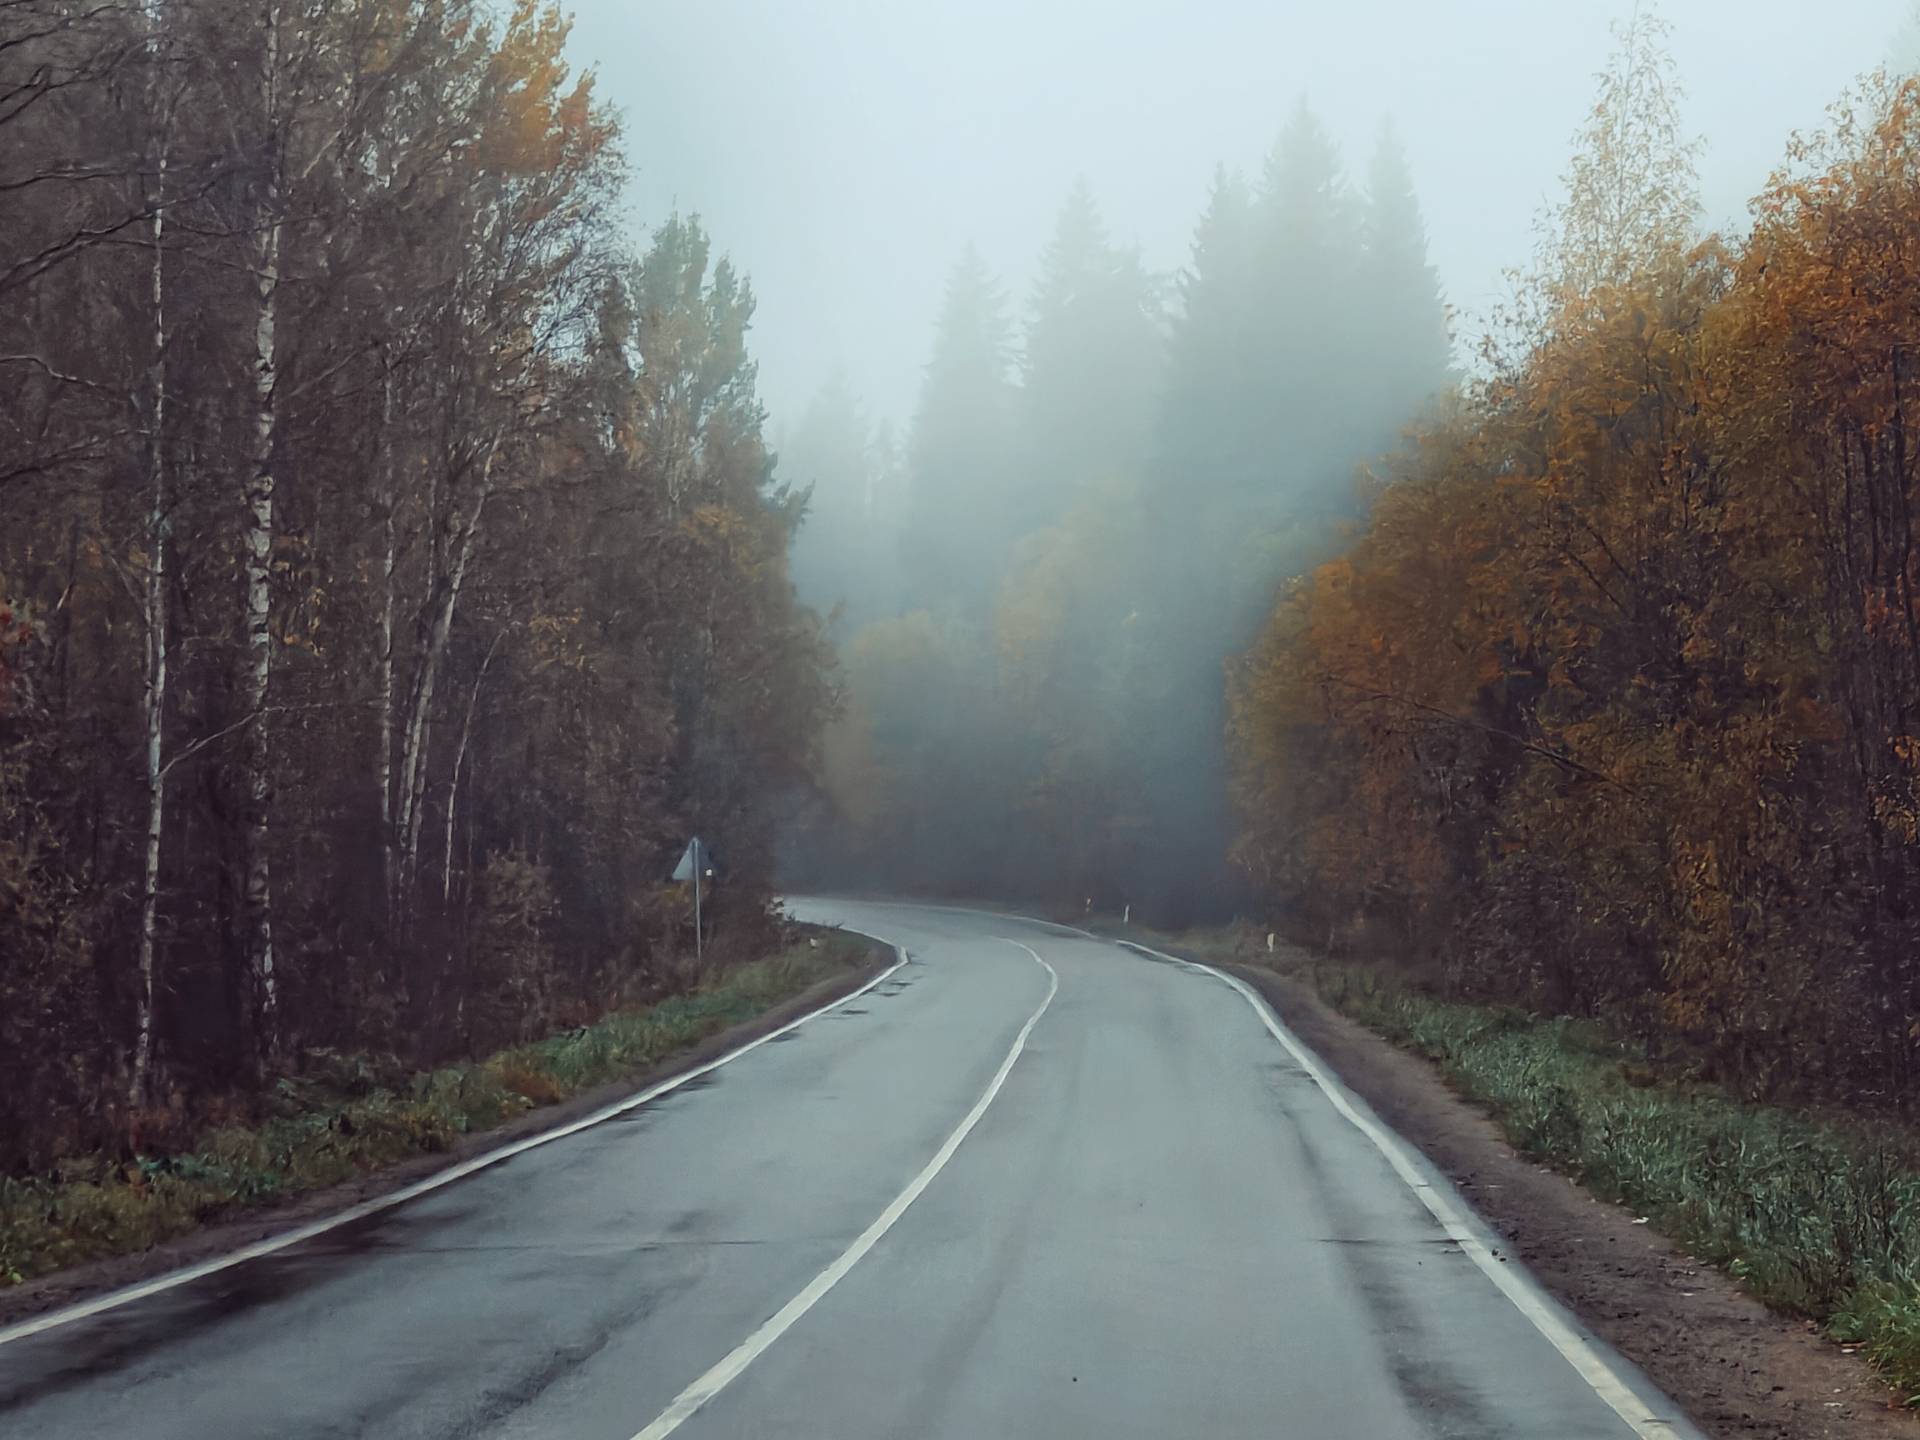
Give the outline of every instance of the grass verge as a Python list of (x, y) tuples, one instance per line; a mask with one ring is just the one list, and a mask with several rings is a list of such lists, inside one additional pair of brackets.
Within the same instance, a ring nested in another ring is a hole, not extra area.
[(189, 1152), (118, 1162), (94, 1156), (67, 1163), (55, 1179), (0, 1179), (0, 1286), (79, 1263), (143, 1250), (238, 1210), (328, 1186), (418, 1155), (448, 1151), (461, 1136), (500, 1125), (524, 1112), (645, 1071), (667, 1057), (748, 1019), (863, 961), (870, 951), (864, 940), (836, 935), (728, 971), (694, 991), (476, 1061), (412, 1075), (399, 1083), (384, 1083), (363, 1057), (334, 1057), (315, 1074), (280, 1081), (261, 1124), (212, 1130)]
[(1436, 999), (1367, 966), (1315, 963), (1301, 972), (1329, 1004), (1391, 1041), (1432, 1059), (1461, 1094), (1492, 1112), (1520, 1151), (1572, 1176), (1591, 1192), (1633, 1208), (1699, 1259), (1722, 1267), (1773, 1308), (1818, 1321), (1837, 1340), (1858, 1345), (1894, 1386), (1920, 1402), (1920, 1162), (1911, 1136), (1902, 1132), (1743, 1101), (1717, 1088), (1658, 1074), (1638, 1048), (1590, 1022)]

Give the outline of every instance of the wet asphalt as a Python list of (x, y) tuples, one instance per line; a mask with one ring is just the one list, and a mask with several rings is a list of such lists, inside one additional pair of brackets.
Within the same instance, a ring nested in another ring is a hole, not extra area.
[[(674, 1433), (683, 1440), (1286, 1437), (1321, 1440), (1523, 1437), (1620, 1440), (1636, 1433), (1487, 1277), (1236, 993), (1217, 979), (1054, 928), (974, 913), (842, 901), (793, 901), (796, 913), (904, 944), (912, 960), (875, 989), (642, 1108), (300, 1245), (73, 1323), (0, 1345), (0, 1437), (37, 1440), (139, 1434), (143, 1440), (525, 1437), (630, 1440), (840, 1256), (925, 1167), (987, 1089), (1051, 983), (1020, 940), (1054, 968), (1059, 988), (978, 1124), (873, 1249)], [(1695, 1434), (1623, 1361), (1610, 1360), (1646, 1411)]]

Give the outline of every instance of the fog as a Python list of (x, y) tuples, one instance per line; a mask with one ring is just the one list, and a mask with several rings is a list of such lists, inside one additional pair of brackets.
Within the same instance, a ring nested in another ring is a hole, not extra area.
[[(969, 240), (1019, 295), (1070, 183), (1085, 176), (1117, 237), (1138, 242), (1151, 268), (1180, 266), (1215, 163), (1255, 170), (1293, 104), (1305, 97), (1355, 161), (1384, 117), (1393, 120), (1409, 155), (1448, 299), (1471, 316), (1499, 297), (1502, 271), (1526, 256), (1535, 214), (1556, 189), (1614, 22), (1631, 12), (1633, 0), (1467, 0), (1445, 5), (1379, 0), (1317, 6), (1284, 0), (707, 0), (694, 5), (577, 0), (573, 49), (630, 121), (633, 214), (652, 225), (674, 208), (701, 212), (720, 246), (754, 277), (760, 301), (754, 344), (775, 426), (802, 407), (837, 364), (876, 412), (903, 422), (912, 412), (945, 269)], [(1851, 77), (1881, 61), (1906, 0), (1674, 0), (1666, 6), (1691, 131), (1705, 140), (1700, 190), (1709, 221), (1736, 219), (1781, 157), (1790, 131), (1814, 125)]]
[(741, 0), (670, 9), (584, 1), (571, 43), (626, 115), (635, 232), (672, 213), (696, 213), (756, 287), (752, 345), (782, 483), (808, 499), (791, 557), (795, 585), (832, 644), (839, 705), (782, 850), (788, 884), (1084, 901), (1173, 921), (1230, 914), (1248, 897), (1256, 786), (1240, 771), (1297, 700), (1250, 694), (1261, 645), (1285, 644), (1290, 589), (1336, 572), (1416, 421), (1435, 436), (1458, 388), (1485, 373), (1481, 341), (1509, 301), (1621, 280), (1644, 258), (1716, 228), (1739, 237), (1749, 200), (1854, 79), (1889, 57), (1907, 3), (1538, 3), (1283, 5), (769, 3)]

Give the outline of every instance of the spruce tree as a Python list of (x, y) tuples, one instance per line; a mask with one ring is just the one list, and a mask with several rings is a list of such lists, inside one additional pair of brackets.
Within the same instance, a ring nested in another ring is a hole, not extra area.
[(877, 613), (884, 600), (879, 592), (885, 575), (892, 571), (894, 539), (877, 512), (873, 429), (843, 369), (835, 369), (808, 406), (778, 458), (781, 480), (806, 495), (805, 515), (793, 547), (792, 572), (800, 598), (847, 633)]
[(1254, 359), (1257, 396), (1246, 401), (1261, 454), (1253, 491), (1239, 498), (1264, 510), (1344, 490), (1359, 414), (1369, 406), (1363, 387), (1356, 383), (1357, 367), (1364, 362), (1364, 340), (1354, 329), (1347, 307), (1358, 251), (1358, 213), (1344, 180), (1337, 146), (1303, 102), (1283, 130), (1264, 166), (1256, 213), (1257, 254), (1254, 293), (1258, 322)]
[(909, 442), (910, 487), (902, 559), (911, 606), (941, 608), (950, 602), (963, 611), (983, 612), (997, 581), (1011, 535), (1008, 520), (1014, 483), (1009, 446), (1014, 391), (1009, 380), (1012, 334), (1003, 293), (976, 249), (970, 244), (950, 274)]
[(1257, 462), (1246, 433), (1244, 403), (1251, 391), (1248, 373), (1255, 333), (1251, 309), (1252, 211), (1248, 187), (1238, 175), (1217, 168), (1207, 207), (1196, 226), (1189, 265), (1177, 279), (1179, 306), (1171, 324), (1164, 394), (1155, 431), (1154, 489), (1171, 514), (1184, 512), (1223, 490), (1237, 487)]
[(1437, 273), (1428, 258), (1426, 230), (1406, 158), (1390, 126), (1382, 127), (1371, 164), (1362, 217), (1363, 246), (1357, 283), (1350, 300), (1356, 331), (1366, 339), (1360, 379), (1377, 403), (1370, 442), (1376, 449), (1390, 446), (1423, 405), (1447, 383), (1451, 365), (1451, 339), (1447, 312)]
[(1031, 530), (1059, 519), (1082, 488), (1139, 470), (1162, 373), (1164, 338), (1157, 287), (1134, 251), (1109, 245), (1089, 188), (1081, 180), (1070, 193), (1042, 259), (1026, 332), (1019, 434), (1023, 492), (1015, 497), (1020, 530)]

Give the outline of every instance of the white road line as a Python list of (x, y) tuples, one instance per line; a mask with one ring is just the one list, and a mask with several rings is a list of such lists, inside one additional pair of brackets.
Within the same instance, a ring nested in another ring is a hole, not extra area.
[(938, 1175), (993, 1102), (1026, 1045), (1030, 1033), (1050, 1005), (1059, 987), (1058, 974), (1031, 948), (1010, 938), (1006, 942), (1023, 950), (1047, 971), (1050, 984), (1045, 998), (1022, 1027), (989, 1085), (931, 1160), (853, 1243), (807, 1286), (733, 1350), (687, 1388), (652, 1422), (637, 1433), (632, 1440), (664, 1440), (732, 1382), (830, 1291), (863, 1258)]
[(1608, 1364), (1605, 1356), (1523, 1277), (1493, 1254), (1474, 1227), (1429, 1181), (1412, 1158), (1405, 1141), (1354, 1107), (1314, 1054), (1289, 1031), (1262, 997), (1238, 978), (1211, 967), (1127, 941), (1109, 941), (1217, 978), (1240, 993), (1274, 1036), (1312, 1078), (1338, 1112), (1370, 1140), (1458, 1246), (1641, 1440), (1675, 1440), (1698, 1433), (1654, 1414), (1640, 1394)]
[(640, 1107), (715, 1070), (870, 991), (908, 962), (903, 947), (877, 936), (867, 936), (893, 948), (896, 962), (855, 990), (725, 1054), (601, 1108), (580, 1119), (468, 1159), (413, 1184), (214, 1258), (0, 1329), (0, 1346), (68, 1325), (274, 1253), (411, 1200), (532, 1149), (572, 1135)]
[(1544, 1295), (1521, 1267), (1503, 1262), (1489, 1248), (1471, 1221), (1428, 1181), (1406, 1141), (1353, 1106), (1343, 1088), (1305, 1044), (1292, 1034), (1264, 999), (1242, 981), (1215, 968), (1126, 940), (1097, 934), (1059, 922), (1001, 912), (940, 905), (917, 906), (904, 902), (869, 902), (907, 909), (927, 909), (1019, 920), (1133, 950), (1218, 979), (1237, 991), (1343, 1116), (1374, 1144), (1449, 1236), (1640, 1440), (1698, 1440), (1700, 1433), (1690, 1424), (1657, 1416), (1639, 1392), (1609, 1364), (1601, 1349), (1571, 1324), (1561, 1309)]

